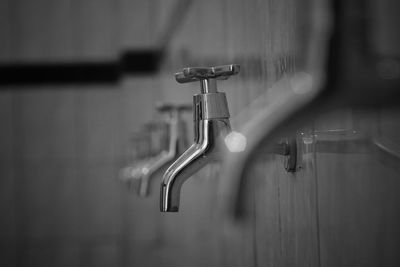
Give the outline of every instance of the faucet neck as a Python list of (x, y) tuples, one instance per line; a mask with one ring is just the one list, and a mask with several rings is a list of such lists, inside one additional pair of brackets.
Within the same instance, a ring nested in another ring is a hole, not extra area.
[(180, 117), (180, 114), (178, 110), (176, 109), (172, 109), (168, 114), (168, 118), (170, 122), (178, 121)]
[(206, 79), (201, 79), (200, 82), (200, 86), (201, 92), (202, 94), (213, 93), (217, 93), (217, 88), (216, 79), (214, 78), (208, 78)]
[(212, 93), (198, 94), (193, 96), (194, 133), (194, 139), (197, 141), (200, 137), (200, 131), (201, 126), (200, 125), (202, 121), (207, 120), (225, 120), (229, 122), (229, 116), (230, 118), (229, 111), (227, 101), (225, 93), (219, 92)]

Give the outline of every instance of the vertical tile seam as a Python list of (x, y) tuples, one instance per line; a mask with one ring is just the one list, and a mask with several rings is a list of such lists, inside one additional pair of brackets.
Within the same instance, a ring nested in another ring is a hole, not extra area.
[[(317, 258), (318, 266), (321, 267), (321, 246), (320, 225), (320, 215), (319, 194), (318, 174), (317, 167), (318, 169), (317, 159), (317, 154), (315, 148), (315, 141), (316, 141), (313, 136), (313, 147), (312, 145), (313, 153), (313, 169), (315, 182), (315, 186), (316, 216), (315, 220), (316, 218), (317, 244)], [(313, 133), (315, 129), (313, 126), (312, 131)]]

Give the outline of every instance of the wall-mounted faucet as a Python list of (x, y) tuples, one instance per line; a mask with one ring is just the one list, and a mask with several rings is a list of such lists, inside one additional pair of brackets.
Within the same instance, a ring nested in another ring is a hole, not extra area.
[(150, 159), (142, 166), (138, 177), (140, 180), (140, 184), (138, 192), (140, 196), (147, 196), (149, 193), (149, 187), (151, 179), (160, 171), (172, 163), (187, 147), (187, 140), (186, 123), (181, 117), (181, 112), (192, 110), (192, 106), (183, 104), (179, 105), (165, 104), (157, 105), (157, 110), (162, 113), (168, 113), (168, 118), (167, 122), (169, 130), (169, 141), (168, 150), (164, 150), (156, 156)]
[[(127, 167), (121, 170), (120, 175), (120, 179), (128, 183), (130, 188), (131, 188), (137, 192), (139, 196), (146, 197), (149, 193), (150, 181), (158, 172), (166, 167), (181, 154), (187, 147), (187, 140), (186, 123), (181, 116), (182, 112), (188, 111), (192, 109), (192, 105), (182, 104), (158, 104), (156, 108), (158, 112), (166, 115), (166, 119), (161, 123), (167, 126), (168, 146), (149, 144), (153, 153), (161, 150), (158, 154), (148, 157), (140, 159), (136, 164)], [(166, 129), (163, 127), (154, 127), (154, 123), (151, 123), (147, 133), (150, 135), (155, 128)], [(156, 138), (160, 139), (160, 134), (158, 133)], [(155, 123), (159, 125), (160, 123)]]
[(130, 163), (126, 166), (119, 170), (118, 177), (119, 180), (127, 184), (129, 188), (136, 188), (141, 181), (137, 179), (140, 171), (140, 168), (146, 161), (151, 155), (150, 142), (150, 136), (151, 136), (150, 132), (152, 128), (147, 126), (140, 131), (132, 134), (131, 140), (129, 148), (130, 152)]
[(225, 94), (217, 91), (216, 80), (223, 80), (238, 73), (240, 68), (238, 64), (205, 68), (186, 68), (181, 72), (174, 74), (178, 83), (185, 83), (199, 81), (200, 85), (201, 93), (194, 95), (193, 99), (194, 119), (194, 143), (168, 168), (163, 177), (161, 185), (160, 200), (160, 208), (162, 212), (177, 212), (179, 208), (181, 186), (189, 177), (200, 169), (209, 162), (219, 159), (224, 152), (223, 140), (231, 131), (228, 106)]

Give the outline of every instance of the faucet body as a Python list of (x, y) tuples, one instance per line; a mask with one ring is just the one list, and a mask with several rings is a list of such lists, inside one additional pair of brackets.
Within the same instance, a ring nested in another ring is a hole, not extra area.
[(218, 161), (226, 151), (223, 145), (223, 140), (231, 131), (227, 101), (225, 93), (217, 92), (216, 83), (216, 78), (220, 77), (225, 80), (229, 76), (238, 73), (239, 69), (239, 65), (229, 65), (227, 66), (208, 68), (187, 68), (181, 73), (176, 73), (176, 81), (183, 83), (195, 81), (200, 81), (201, 89), (201, 94), (194, 95), (193, 99), (194, 121), (194, 143), (168, 168), (163, 177), (161, 185), (160, 196), (160, 210), (163, 212), (176, 212), (179, 210), (180, 196), (180, 191), (184, 182), (205, 165), (210, 162)]
[(223, 152), (222, 141), (219, 139), (222, 139), (231, 131), (230, 124), (228, 119), (223, 119), (219, 120), (201, 120), (197, 122), (198, 133), (195, 137), (194, 143), (169, 167), (164, 175), (161, 186), (161, 210), (167, 212), (175, 212), (179, 210), (180, 196), (181, 187), (184, 182), (205, 165), (210, 162), (220, 160)]

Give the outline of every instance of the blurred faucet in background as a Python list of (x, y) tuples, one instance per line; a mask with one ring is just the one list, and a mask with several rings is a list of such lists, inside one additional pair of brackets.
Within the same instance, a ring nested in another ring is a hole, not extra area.
[(182, 119), (181, 114), (183, 112), (192, 110), (192, 106), (183, 104), (179, 105), (167, 104), (162, 104), (157, 107), (159, 112), (169, 114), (167, 119), (169, 142), (167, 150), (163, 150), (157, 155), (147, 160), (142, 166), (138, 174), (138, 178), (140, 179), (140, 184), (138, 192), (140, 196), (147, 196), (149, 193), (150, 181), (158, 172), (163, 170), (180, 155), (181, 155), (188, 145), (187, 139), (186, 122)]
[(153, 128), (148, 125), (140, 131), (132, 134), (129, 147), (129, 165), (121, 169), (118, 174), (118, 179), (123, 182), (128, 184), (130, 187), (134, 187), (134, 184), (140, 182), (137, 178), (140, 170), (138, 167), (142, 165), (151, 155), (150, 142), (150, 132)]
[[(142, 158), (133, 164), (121, 170), (120, 175), (120, 179), (128, 183), (130, 187), (134, 189), (141, 196), (147, 196), (149, 192), (149, 188), (150, 180), (161, 170), (162, 170), (182, 153), (187, 147), (187, 139), (186, 124), (181, 115), (181, 113), (192, 109), (191, 105), (181, 104), (158, 104), (156, 108), (158, 112), (165, 115), (165, 120), (158, 122), (154, 122), (146, 124), (146, 129), (145, 133), (149, 140), (141, 140), (143, 141), (147, 141), (148, 152), (146, 157)], [(146, 146), (145, 142), (142, 146)]]
[[(120, 181), (124, 182), (128, 185), (130, 189), (134, 190), (138, 190), (140, 183), (140, 178), (142, 166), (151, 158), (154, 156), (155, 152), (162, 150), (163, 143), (166, 143), (163, 140), (166, 133), (165, 121), (160, 121), (156, 122), (154, 121), (145, 124), (141, 131), (133, 135), (131, 147), (130, 149), (131, 153), (131, 157), (129, 165), (123, 168), (119, 172), (118, 177)], [(160, 140), (156, 143), (151, 141), (156, 139)]]
[(231, 132), (229, 117), (229, 111), (225, 93), (218, 92), (216, 84), (217, 80), (223, 80), (239, 72), (239, 65), (228, 65), (208, 68), (186, 68), (181, 72), (174, 75), (178, 83), (185, 83), (199, 81), (201, 93), (193, 96), (194, 122), (194, 143), (168, 168), (163, 177), (161, 185), (160, 200), (160, 210), (163, 212), (175, 212), (179, 211), (180, 191), (183, 183), (196, 172), (208, 163), (221, 158), (224, 153), (223, 139)]

